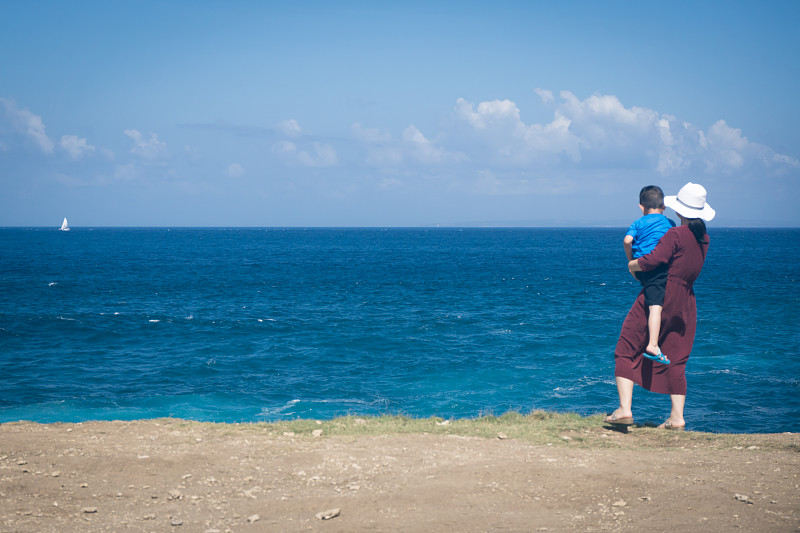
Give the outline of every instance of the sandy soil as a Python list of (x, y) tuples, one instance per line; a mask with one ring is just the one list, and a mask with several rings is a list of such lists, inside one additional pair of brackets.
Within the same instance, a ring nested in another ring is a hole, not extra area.
[[(598, 427), (604, 445), (588, 446), (566, 439), (548, 446), (515, 440), (437, 435), (397, 435), (340, 437), (282, 434), (262, 426), (187, 423), (169, 420), (44, 425), (25, 423), (0, 424), (0, 530), (6, 532), (138, 531), (213, 532), (282, 531), (358, 532), (363, 531), (641, 531), (800, 531), (800, 434), (751, 435), (727, 445), (698, 443), (678, 436), (654, 446), (651, 429), (633, 430), (629, 435)], [(339, 514), (324, 521), (318, 513)]]

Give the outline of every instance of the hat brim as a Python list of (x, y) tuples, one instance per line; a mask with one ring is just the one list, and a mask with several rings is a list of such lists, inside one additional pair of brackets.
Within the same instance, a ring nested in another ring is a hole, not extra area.
[(677, 196), (664, 196), (664, 205), (672, 209), (677, 213), (685, 218), (691, 219), (694, 218), (699, 218), (705, 221), (711, 221), (715, 216), (715, 210), (711, 206), (706, 203), (703, 208), (694, 208), (686, 205), (678, 201)]

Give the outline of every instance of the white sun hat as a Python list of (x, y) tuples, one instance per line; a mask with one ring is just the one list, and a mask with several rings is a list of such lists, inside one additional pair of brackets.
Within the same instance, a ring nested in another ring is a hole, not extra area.
[(715, 211), (706, 201), (707, 193), (705, 188), (701, 185), (690, 182), (681, 188), (676, 196), (664, 196), (664, 206), (671, 208), (683, 217), (688, 219), (699, 218), (709, 222), (715, 217)]

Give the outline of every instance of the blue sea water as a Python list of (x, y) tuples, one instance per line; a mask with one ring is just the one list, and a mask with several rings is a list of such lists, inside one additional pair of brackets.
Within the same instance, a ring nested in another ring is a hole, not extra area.
[[(620, 229), (165, 229), (74, 228), (70, 233), (40, 228), (0, 229), (0, 423), (24, 419), (44, 422), (175, 417), (209, 421), (255, 421), (396, 413), (418, 416), (464, 417), (541, 409), (592, 414), (616, 407), (613, 352), (622, 322), (640, 287), (627, 272)], [(709, 259), (695, 287), (698, 303), (698, 335), (688, 365), (687, 425), (690, 429), (723, 432), (800, 432), (800, 338), (796, 311), (800, 298), (800, 229), (718, 229), (712, 227)], [(633, 407), (637, 420), (659, 423), (669, 414), (669, 398), (636, 388)]]

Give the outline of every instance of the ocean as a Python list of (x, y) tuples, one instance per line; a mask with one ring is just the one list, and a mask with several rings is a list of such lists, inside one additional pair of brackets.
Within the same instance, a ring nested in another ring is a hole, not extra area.
[[(347, 414), (467, 417), (538, 409), (589, 414), (612, 411), (617, 405), (613, 352), (625, 316), (640, 288), (626, 270), (622, 228), (539, 229), (525, 228), (315, 229), (252, 228), (78, 228), (66, 233), (44, 228), (0, 228), (0, 421), (66, 422), (174, 417), (217, 422), (255, 422), (302, 418), (325, 419)], [(711, 249), (696, 288), (699, 330), (687, 368), (687, 429), (716, 432), (800, 432), (800, 338), (796, 311), (800, 302), (800, 229), (731, 229), (710, 227)], [(660, 423), (669, 415), (669, 397), (635, 388), (634, 414), (638, 422)]]

